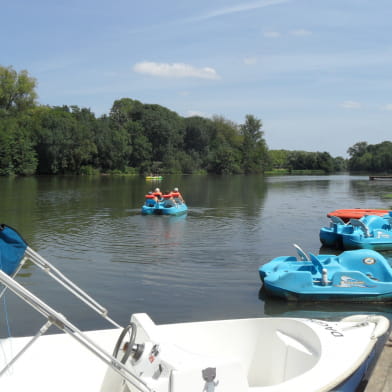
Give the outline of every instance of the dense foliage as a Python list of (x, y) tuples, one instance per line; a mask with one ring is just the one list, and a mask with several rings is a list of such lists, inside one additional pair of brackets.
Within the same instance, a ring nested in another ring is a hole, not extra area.
[(0, 175), (16, 175), (106, 172), (159, 173), (184, 173), (207, 172), (222, 174), (263, 172), (268, 163), (268, 150), (264, 140), (261, 121), (248, 114), (244, 125), (238, 125), (220, 117), (210, 119), (199, 117), (184, 118), (164, 107), (152, 104), (144, 104), (138, 101), (126, 98), (114, 102), (109, 115), (98, 118), (88, 109), (75, 106), (51, 107), (37, 105), (35, 92), (36, 82), (24, 71), (18, 73), (10, 67), (0, 67)]
[[(109, 114), (98, 118), (88, 109), (75, 106), (52, 107), (37, 105), (36, 82), (26, 71), (17, 72), (10, 67), (0, 67), (0, 175), (64, 174), (69, 173), (76, 174), (101, 172), (144, 173), (212, 173), (217, 174), (262, 173), (266, 170), (284, 168), (291, 170), (320, 170), (326, 173), (345, 169), (345, 160), (341, 158), (332, 158), (329, 153), (279, 150), (269, 151), (262, 128), (262, 121), (251, 115), (246, 115), (244, 124), (239, 125), (222, 117), (216, 116), (210, 119), (197, 116), (185, 118), (166, 108), (156, 104), (144, 104), (126, 97), (114, 102)], [(349, 150), (351, 167), (365, 164), (365, 158), (360, 155), (363, 145), (359, 143)], [(379, 157), (384, 165), (388, 164), (386, 158)], [(365, 146), (368, 153), (372, 155), (371, 146)], [(373, 161), (374, 168), (382, 163)]]
[(388, 141), (381, 142), (383, 143), (371, 145), (365, 142), (358, 142), (347, 151), (350, 156), (348, 163), (349, 170), (354, 171), (368, 171), (376, 173), (392, 173), (392, 142)]
[(341, 157), (334, 158), (327, 152), (314, 152), (298, 151), (276, 150), (269, 151), (272, 167), (276, 169), (285, 169), (289, 171), (302, 171), (306, 170), (319, 171), (325, 173), (344, 171), (346, 168), (346, 161)]

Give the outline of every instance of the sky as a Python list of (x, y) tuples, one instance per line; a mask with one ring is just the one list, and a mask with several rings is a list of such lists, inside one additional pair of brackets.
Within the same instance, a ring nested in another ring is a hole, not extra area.
[(29, 75), (37, 79), (38, 104), (53, 106), (72, 105), (90, 109), (97, 117), (109, 113), (115, 99), (130, 98), (149, 104), (159, 104), (185, 117), (199, 115), (210, 118), (217, 115), (239, 124), (244, 123), (246, 115), (251, 114), (262, 121), (265, 141), (270, 149), (279, 149), (328, 152), (333, 156), (349, 157), (346, 151), (358, 142), (377, 144), (391, 139), (392, 115), (392, 2), (388, 0), (150, 0), (143, 1), (125, 0), (0, 0), (0, 66), (13, 67), (16, 71), (27, 70)]

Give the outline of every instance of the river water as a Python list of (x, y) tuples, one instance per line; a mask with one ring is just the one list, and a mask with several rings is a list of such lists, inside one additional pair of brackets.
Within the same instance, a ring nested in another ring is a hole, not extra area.
[[(368, 176), (333, 175), (329, 176), (168, 176), (158, 183), (148, 182), (142, 177), (60, 177), (0, 178), (0, 221), (18, 230), (31, 247), (53, 264), (107, 308), (111, 317), (122, 325), (127, 324), (131, 313), (146, 312), (158, 323), (233, 318), (286, 315), (332, 318), (352, 312), (378, 312), (392, 314), (392, 307), (388, 305), (289, 304), (262, 298), (259, 293), (261, 285), (258, 273), (259, 266), (278, 256), (295, 254), (294, 243), (313, 253), (335, 253), (334, 249), (320, 249), (319, 228), (329, 223), (325, 213), (340, 208), (391, 208), (391, 183), (386, 181), (369, 181)], [(110, 326), (54, 284), (44, 273), (31, 264), (22, 269), (17, 279), (21, 284), (38, 295), (82, 329), (96, 329)], [(9, 329), (14, 336), (32, 335), (43, 322), (43, 318), (8, 291), (0, 309), (0, 333), (3, 337)], [(189, 207), (188, 214), (180, 217), (142, 216), (140, 212), (144, 194), (157, 185), (163, 190), (179, 187)], [(392, 253), (384, 252), (385, 256), (392, 262)]]

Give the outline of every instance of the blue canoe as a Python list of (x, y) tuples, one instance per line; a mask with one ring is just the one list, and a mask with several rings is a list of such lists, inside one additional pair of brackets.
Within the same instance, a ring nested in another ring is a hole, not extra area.
[(343, 301), (364, 303), (369, 302), (392, 302), (392, 268), (384, 257), (374, 250), (362, 249), (346, 251), (337, 256), (333, 255), (320, 255), (316, 256), (312, 254), (306, 255), (298, 246), (300, 257), (288, 256), (281, 256), (276, 258), (259, 268), (259, 274), (263, 284), (262, 288), (267, 295), (297, 301)]
[(366, 215), (359, 219), (352, 219), (347, 223), (337, 217), (331, 216), (331, 223), (329, 227), (324, 227), (320, 229), (320, 240), (323, 245), (331, 248), (354, 249), (392, 250), (392, 218), (391, 213), (383, 216), (373, 215)]
[(160, 201), (156, 202), (148, 198), (145, 203), (142, 207), (141, 211), (143, 215), (181, 215), (187, 213), (188, 209), (187, 205), (183, 202), (179, 202), (167, 201)]

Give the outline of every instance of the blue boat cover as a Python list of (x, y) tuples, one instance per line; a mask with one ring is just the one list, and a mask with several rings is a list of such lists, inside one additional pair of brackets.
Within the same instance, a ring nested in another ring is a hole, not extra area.
[(15, 272), (24, 256), (24, 253), (27, 247), (27, 244), (21, 236), (13, 229), (1, 223), (0, 228), (0, 269), (9, 275), (11, 275)]

